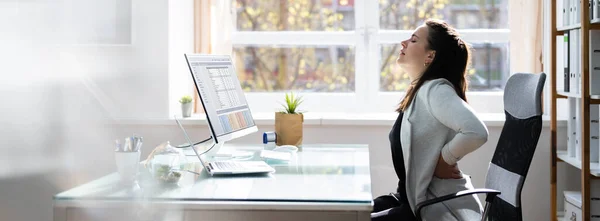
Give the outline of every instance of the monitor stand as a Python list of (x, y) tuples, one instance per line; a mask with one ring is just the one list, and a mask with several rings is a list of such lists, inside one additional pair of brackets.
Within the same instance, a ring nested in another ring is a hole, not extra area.
[(243, 160), (250, 159), (254, 156), (254, 152), (250, 151), (238, 150), (230, 145), (226, 145), (223, 141), (214, 145), (216, 146), (205, 154), (209, 157), (215, 158), (213, 159), (217, 160)]
[[(245, 160), (253, 158), (254, 152), (250, 151), (246, 151), (236, 150), (230, 147), (224, 146), (224, 141), (217, 143), (215, 138), (211, 133), (210, 137), (199, 142), (195, 142), (192, 144), (188, 143), (181, 145), (177, 145), (176, 148), (184, 148), (183, 153), (187, 156), (193, 156), (215, 158), (227, 158), (221, 160)], [(174, 116), (177, 123), (182, 131), (186, 137), (188, 142), (193, 142), (188, 136), (184, 128), (178, 120), (176, 115)], [(200, 145), (208, 143), (208, 141), (212, 141), (210, 147), (198, 147)]]
[[(205, 157), (212, 158), (216, 160), (240, 160), (249, 159), (254, 156), (254, 152), (249, 151), (237, 150), (230, 145), (225, 145), (225, 142), (215, 143), (212, 135), (211, 138), (195, 144), (197, 152)], [(184, 155), (191, 156), (196, 156), (196, 152), (191, 148), (190, 149), (189, 144), (186, 143), (178, 146), (178, 147), (183, 148)], [(207, 141), (212, 141), (208, 147), (202, 147), (198, 148), (198, 146), (204, 144), (209, 142)]]

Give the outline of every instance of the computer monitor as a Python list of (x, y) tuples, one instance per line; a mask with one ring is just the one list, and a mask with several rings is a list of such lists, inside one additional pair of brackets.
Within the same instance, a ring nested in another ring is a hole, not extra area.
[(185, 57), (198, 93), (215, 143), (221, 144), (227, 141), (247, 135), (258, 130), (256, 126), (246, 99), (238, 78), (230, 56), (226, 55), (185, 54)]

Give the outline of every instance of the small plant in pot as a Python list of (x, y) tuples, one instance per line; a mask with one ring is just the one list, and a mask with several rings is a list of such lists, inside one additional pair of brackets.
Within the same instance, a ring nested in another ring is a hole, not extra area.
[(182, 116), (185, 117), (190, 117), (191, 115), (193, 105), (192, 104), (192, 100), (191, 96), (187, 95), (185, 96), (183, 96), (179, 101), (181, 104), (182, 112)]
[(303, 113), (299, 112), (298, 107), (303, 102), (302, 97), (296, 96), (292, 93), (285, 93), (285, 104), (281, 104), (285, 109), (282, 111), (276, 112), (275, 119), (275, 133), (277, 134), (276, 145), (280, 146), (283, 145), (293, 145), (299, 147), (302, 145), (303, 135)]

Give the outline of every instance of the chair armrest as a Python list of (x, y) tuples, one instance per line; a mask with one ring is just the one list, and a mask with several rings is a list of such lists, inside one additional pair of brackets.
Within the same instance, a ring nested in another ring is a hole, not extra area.
[(420, 221), (421, 217), (420, 212), (422, 208), (430, 205), (464, 196), (475, 194), (485, 193), (487, 194), (486, 201), (489, 202), (496, 196), (500, 194), (502, 192), (495, 190), (491, 189), (479, 188), (481, 189), (477, 189), (461, 191), (432, 199), (419, 203), (416, 207), (416, 211), (415, 214), (416, 218)]

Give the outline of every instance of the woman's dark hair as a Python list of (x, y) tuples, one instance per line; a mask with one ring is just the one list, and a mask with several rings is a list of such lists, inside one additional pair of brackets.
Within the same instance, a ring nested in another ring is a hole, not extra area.
[(414, 98), (419, 88), (428, 80), (443, 78), (451, 82), (458, 96), (466, 102), (467, 100), (465, 94), (468, 87), (468, 83), (466, 79), (467, 75), (467, 68), (470, 63), (470, 48), (459, 36), (456, 30), (443, 21), (435, 19), (429, 19), (424, 22), (428, 28), (429, 34), (427, 39), (428, 43), (428, 49), (436, 51), (434, 58), (420, 78), (415, 83), (411, 83), (407, 90), (407, 92), (396, 111), (405, 111)]

